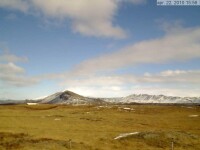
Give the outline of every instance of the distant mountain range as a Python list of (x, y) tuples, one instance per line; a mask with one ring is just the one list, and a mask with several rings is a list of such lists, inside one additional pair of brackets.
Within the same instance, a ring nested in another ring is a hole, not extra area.
[[(167, 103), (171, 104), (175, 103), (176, 104), (187, 104), (185, 103), (192, 104), (194, 103), (199, 104), (200, 102), (200, 97), (181, 97), (173, 96), (157, 95), (140, 94), (133, 94), (131, 95), (130, 95), (126, 97), (119, 98), (114, 100), (111, 99), (111, 102), (126, 103), (164, 103), (169, 104)], [(107, 101), (109, 101), (109, 99), (104, 99)]]
[(76, 105), (95, 104), (108, 104), (112, 103), (117, 104), (126, 104), (139, 103), (157, 104), (200, 104), (200, 97), (180, 97), (172, 96), (158, 95), (138, 94), (133, 94), (126, 97), (108, 98), (93, 98), (85, 97), (70, 91), (66, 91), (62, 92), (59, 92), (38, 100), (23, 100), (19, 101), (9, 100), (0, 101), (0, 104), (16, 104), (31, 103), (36, 102), (34, 103), (49, 104), (71, 104)]

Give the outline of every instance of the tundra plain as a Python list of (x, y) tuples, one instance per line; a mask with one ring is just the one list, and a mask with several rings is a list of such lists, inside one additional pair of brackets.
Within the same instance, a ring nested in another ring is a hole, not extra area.
[[(168, 106), (146, 105), (117, 105), (97, 106), (93, 105), (89, 106), (55, 105), (42, 104), (34, 106), (22, 105), (0, 105), (0, 150), (36, 150), (40, 149), (47, 150), (63, 150), (67, 149), (80, 150), (172, 150), (172, 142), (173, 144), (174, 150), (200, 150), (200, 106)], [(125, 133), (138, 133), (122, 138), (114, 139), (119, 135)]]

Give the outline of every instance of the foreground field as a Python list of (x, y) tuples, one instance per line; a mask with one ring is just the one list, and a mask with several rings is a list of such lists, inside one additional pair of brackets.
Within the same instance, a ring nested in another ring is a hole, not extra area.
[[(39, 105), (35, 106), (17, 105), (11, 106), (0, 106), (0, 150), (14, 150), (18, 149), (23, 150), (36, 150), (40, 149), (51, 150), (62, 150), (66, 149), (81, 150), (159, 150), (170, 150), (172, 146), (172, 141), (175, 150), (200, 150), (200, 106), (154, 106), (142, 105), (120, 106), (74, 106), (52, 105)], [(113, 139), (123, 133), (132, 133), (138, 132), (137, 133), (127, 137), (119, 139)]]

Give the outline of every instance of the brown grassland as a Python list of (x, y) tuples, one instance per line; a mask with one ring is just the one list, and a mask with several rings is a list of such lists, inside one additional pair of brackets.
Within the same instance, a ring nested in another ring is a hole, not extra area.
[[(0, 106), (0, 150), (63, 150), (67, 149), (80, 150), (171, 150), (172, 140), (174, 145), (174, 150), (200, 150), (200, 106), (159, 106), (151, 105), (109, 106), (105, 107), (93, 106), (78, 106), (56, 105), (38, 105), (34, 106), (22, 105), (8, 105), (6, 106)], [(123, 133), (129, 133), (132, 132), (139, 132), (139, 134), (116, 140), (114, 138)], [(133, 109), (129, 111), (123, 109), (125, 107), (129, 107)], [(69, 138), (72, 141), (70, 145)], [(199, 115), (197, 116), (190, 116), (192, 115)]]

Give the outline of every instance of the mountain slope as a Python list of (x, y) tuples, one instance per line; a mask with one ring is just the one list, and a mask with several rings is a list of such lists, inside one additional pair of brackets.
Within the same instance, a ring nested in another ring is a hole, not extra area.
[(100, 104), (105, 102), (102, 100), (90, 98), (85, 97), (70, 91), (65, 91), (63, 92), (58, 92), (49, 96), (45, 97), (47, 98), (42, 99), (40, 103), (53, 104)]

